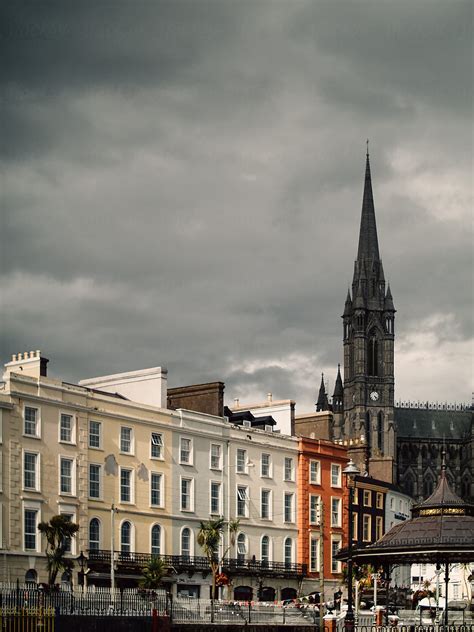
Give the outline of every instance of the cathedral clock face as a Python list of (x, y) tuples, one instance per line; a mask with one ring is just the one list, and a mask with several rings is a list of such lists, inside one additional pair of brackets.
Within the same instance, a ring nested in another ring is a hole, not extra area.
[(379, 393), (376, 391), (372, 391), (370, 394), (370, 399), (375, 402), (378, 401), (379, 397)]

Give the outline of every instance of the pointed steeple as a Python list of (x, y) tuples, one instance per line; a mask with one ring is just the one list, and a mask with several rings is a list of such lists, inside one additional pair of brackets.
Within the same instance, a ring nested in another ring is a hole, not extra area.
[(328, 410), (329, 404), (327, 395), (324, 382), (324, 375), (322, 372), (321, 382), (319, 391), (318, 398), (316, 405), (316, 411), (318, 412)]
[(394, 312), (396, 311), (394, 307), (392, 293), (391, 294), (390, 284), (388, 284), (387, 290), (384, 303), (384, 311), (389, 311)]
[(367, 147), (365, 179), (361, 218), (358, 251), (357, 260), (361, 262), (368, 259), (375, 261), (380, 261), (379, 253), (377, 232), (372, 188), (369, 155)]
[(342, 398), (343, 396), (343, 387), (341, 375), (340, 370), (340, 364), (338, 364), (338, 369), (333, 396), (333, 398)]
[(350, 316), (352, 312), (352, 301), (349, 288), (348, 289), (347, 296), (346, 298), (343, 316)]

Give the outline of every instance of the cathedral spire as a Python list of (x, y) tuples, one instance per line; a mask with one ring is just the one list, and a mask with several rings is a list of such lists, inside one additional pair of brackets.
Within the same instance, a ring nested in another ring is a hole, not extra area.
[(322, 372), (321, 377), (321, 382), (319, 391), (318, 398), (316, 405), (316, 412), (324, 411), (329, 409), (329, 404), (325, 386), (324, 381), (324, 375)]
[(337, 397), (342, 399), (343, 395), (343, 387), (341, 375), (340, 370), (340, 364), (338, 364), (337, 378), (336, 379), (334, 391), (333, 395), (333, 399)]
[(375, 261), (380, 261), (379, 253), (377, 232), (372, 188), (370, 164), (368, 149), (367, 144), (366, 166), (363, 199), (359, 238), (358, 253), (357, 260), (361, 262), (368, 259)]

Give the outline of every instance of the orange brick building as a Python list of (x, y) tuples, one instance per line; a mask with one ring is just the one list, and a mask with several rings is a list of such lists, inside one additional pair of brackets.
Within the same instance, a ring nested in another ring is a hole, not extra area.
[(298, 484), (298, 562), (308, 564), (308, 576), (303, 582), (301, 593), (321, 592), (323, 601), (333, 600), (335, 591), (340, 590), (342, 579), (342, 564), (334, 559), (334, 555), (347, 541), (347, 516), (345, 516), (348, 498), (345, 478), (342, 472), (348, 463), (347, 448), (329, 441), (300, 437), (299, 441)]

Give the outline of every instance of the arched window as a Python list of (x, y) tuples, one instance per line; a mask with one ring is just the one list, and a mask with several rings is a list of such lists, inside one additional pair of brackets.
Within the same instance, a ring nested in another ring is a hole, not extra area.
[(263, 535), (261, 541), (261, 558), (262, 566), (268, 566), (268, 564), (270, 557), (270, 541), (269, 536), (265, 535)]
[(291, 565), (293, 561), (293, 542), (291, 538), (287, 537), (284, 542), (284, 557), (285, 567), (291, 567)]
[(239, 533), (236, 544), (237, 544), (237, 560), (241, 562), (242, 562), (246, 559), (247, 553), (247, 546), (246, 537), (244, 533)]
[(161, 529), (160, 525), (156, 524), (152, 526), (151, 535), (151, 554), (158, 557), (161, 553)]
[(89, 550), (100, 550), (100, 522), (98, 518), (92, 518), (89, 524)]
[(374, 334), (369, 338), (368, 347), (368, 376), (378, 376), (378, 342)]
[(30, 569), (26, 572), (25, 577), (25, 583), (37, 583), (37, 571), (34, 569)]
[(379, 451), (383, 454), (384, 450), (384, 423), (383, 414), (381, 411), (378, 413), (377, 424), (377, 433), (378, 447)]
[(189, 528), (185, 527), (181, 533), (181, 557), (191, 557), (191, 532)]
[(121, 526), (121, 553), (130, 553), (132, 549), (132, 524), (128, 521), (124, 521)]

